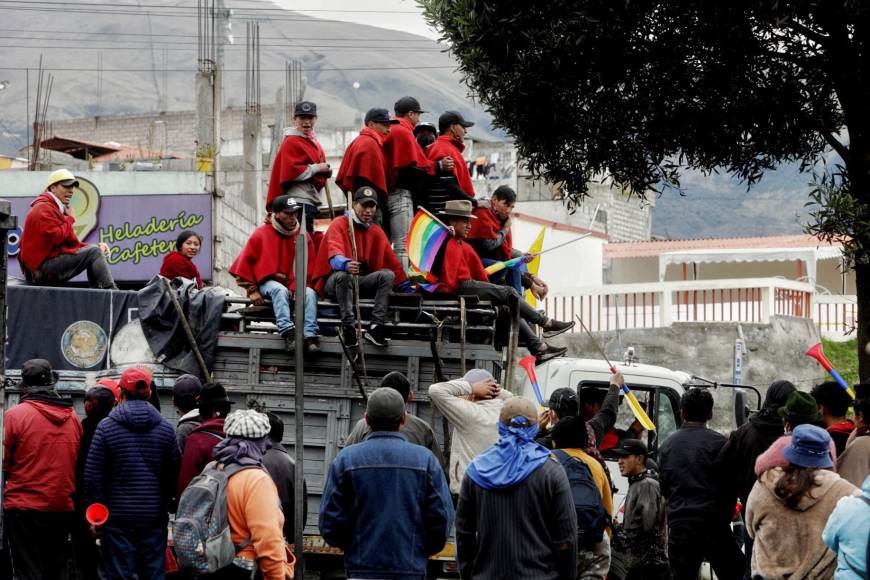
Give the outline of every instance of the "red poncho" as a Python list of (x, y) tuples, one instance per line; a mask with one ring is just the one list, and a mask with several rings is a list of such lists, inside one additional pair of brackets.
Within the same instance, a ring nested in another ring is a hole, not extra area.
[(374, 130), (367, 127), (361, 130), (359, 136), (353, 140), (345, 152), (336, 179), (336, 183), (345, 193), (355, 191), (355, 178), (363, 178), (376, 187), (383, 198), (388, 192), (386, 180), (386, 163), (383, 152), (383, 145), (384, 137)]
[(178, 277), (196, 280), (198, 289), (202, 289), (203, 283), (198, 269), (191, 259), (178, 251), (173, 251), (165, 256), (159, 274), (165, 278), (172, 279)]
[[(284, 284), (294, 291), (296, 290), (294, 266), (296, 248), (295, 241), (296, 235), (284, 236), (278, 233), (271, 224), (263, 224), (258, 227), (249, 238), (244, 248), (229, 269), (230, 274), (240, 279), (254, 284), (258, 286), (269, 279), (274, 279)], [(314, 265), (314, 247), (311, 237), (306, 233), (309, 259), (306, 284), (310, 286)]]
[(86, 245), (79, 240), (74, 231), (75, 220), (73, 216), (61, 212), (53, 196), (48, 192), (44, 192), (31, 203), (31, 208), (26, 217), (20, 243), (19, 262), (33, 274), (46, 259), (57, 257), (62, 254), (73, 254)]
[(383, 151), (387, 167), (387, 180), (390, 191), (394, 191), (398, 170), (405, 167), (414, 166), (429, 174), (434, 174), (435, 163), (429, 159), (415, 138), (413, 132), (414, 128), (409, 119), (402, 117), (397, 117), (399, 124), (393, 125), (389, 134), (384, 141)]
[(453, 172), (458, 182), (460, 189), (472, 199), (475, 194), (470, 174), (466, 163), (462, 155), (464, 148), (464, 143), (460, 140), (447, 135), (441, 135), (431, 144), (427, 150), (427, 154), (430, 160), (434, 161), (446, 157), (451, 157), (454, 161), (454, 167)]
[[(365, 271), (369, 273), (384, 269), (392, 270), (395, 275), (394, 284), (397, 285), (408, 279), (401, 264), (396, 256), (384, 231), (377, 224), (371, 223), (367, 229), (355, 224), (355, 235), (357, 250), (357, 260), (365, 265)], [(333, 271), (329, 261), (333, 257), (339, 255), (352, 259), (353, 253), (349, 232), (348, 216), (341, 216), (331, 222), (318, 251), (313, 276), (313, 287), (322, 297), (324, 287), (328, 277)]]
[[(484, 240), (491, 239), (495, 239), (503, 226), (498, 216), (493, 212), (491, 208), (478, 207), (473, 210), (473, 215), (479, 219), (471, 220), (471, 228), (468, 234), (468, 239), (479, 239)], [(510, 259), (512, 255), (512, 232), (508, 231), (495, 257), (502, 261)]]
[(438, 292), (450, 294), (455, 293), (462, 282), (469, 280), (488, 282), (489, 278), (479, 257), (473, 248), (468, 244), (455, 237), (448, 240), (445, 246), (439, 281)]
[[(324, 151), (316, 139), (294, 135), (288, 135), (284, 139), (274, 160), (270, 179), (267, 197), (267, 207), (269, 207), (274, 199), (284, 193), (283, 184), (294, 180), (307, 170), (309, 165), (326, 162)], [(323, 174), (315, 174), (311, 179), (312, 184), (319, 191), (326, 185), (327, 177)]]

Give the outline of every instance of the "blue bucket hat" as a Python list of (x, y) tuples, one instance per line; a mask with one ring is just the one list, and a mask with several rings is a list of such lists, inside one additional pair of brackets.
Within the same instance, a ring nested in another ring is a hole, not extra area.
[(807, 468), (832, 468), (833, 464), (829, 449), (831, 439), (829, 434), (822, 428), (808, 424), (802, 424), (795, 428), (792, 434), (791, 444), (783, 450), (783, 456), (790, 463), (797, 466)]

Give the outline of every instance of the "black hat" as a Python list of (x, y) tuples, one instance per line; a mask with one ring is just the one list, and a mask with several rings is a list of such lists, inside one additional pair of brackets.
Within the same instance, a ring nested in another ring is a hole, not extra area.
[(199, 395), (202, 389), (202, 384), (199, 378), (190, 374), (184, 374), (177, 378), (174, 383), (173, 390), (173, 397), (187, 397)]
[(271, 212), (276, 213), (282, 212), (295, 213), (301, 211), (302, 207), (295, 198), (288, 195), (282, 195), (275, 198), (272, 202), (271, 207)]
[(624, 439), (617, 448), (613, 450), (614, 453), (621, 456), (636, 455), (641, 455), (645, 457), (648, 455), (648, 450), (647, 446), (643, 441), (636, 439)]
[(451, 126), (455, 124), (459, 124), (466, 128), (474, 126), (473, 122), (466, 121), (460, 113), (455, 111), (445, 111), (439, 118), (438, 124), (439, 132), (443, 133)]
[(554, 390), (549, 399), (548, 407), (554, 411), (562, 418), (577, 415), (579, 412), (579, 400), (575, 390), (568, 387), (564, 387)]
[(433, 133), (437, 134), (437, 129), (433, 123), (427, 122), (419, 122), (414, 128), (413, 132), (415, 136), (420, 132), (424, 130), (424, 129), (429, 130)]
[(31, 359), (23, 363), (21, 370), (21, 381), (24, 386), (29, 387), (40, 387), (51, 386), (57, 383), (59, 379), (58, 373), (52, 370), (50, 362), (44, 359)]
[(199, 398), (201, 407), (203, 406), (207, 407), (216, 403), (235, 404), (234, 402), (229, 399), (226, 391), (222, 384), (218, 383), (208, 383), (202, 387)]
[(364, 186), (355, 191), (352, 201), (361, 203), (372, 202), (378, 205), (378, 196), (376, 191), (372, 187)]
[(390, 118), (389, 113), (387, 109), (379, 108), (372, 108), (366, 113), (364, 121), (365, 124), (372, 122), (388, 124), (399, 124), (398, 120)]
[(308, 116), (317, 117), (317, 108), (315, 103), (308, 101), (302, 101), (297, 103), (296, 104), (294, 110), (294, 117), (299, 116)]
[(471, 219), (476, 219), (472, 212), (473, 210), (473, 205), (471, 201), (465, 200), (450, 200), (445, 203), (444, 210), (440, 212), (441, 215), (450, 216), (463, 217)]
[(427, 113), (428, 111), (423, 110), (418, 100), (410, 96), (406, 96), (399, 99), (394, 105), (394, 110), (397, 115), (404, 115), (410, 112)]

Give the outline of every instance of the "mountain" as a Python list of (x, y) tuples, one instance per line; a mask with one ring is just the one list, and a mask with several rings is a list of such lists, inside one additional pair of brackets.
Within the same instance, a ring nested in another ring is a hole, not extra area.
[[(189, 0), (147, 0), (140, 8), (122, 9), (113, 1), (87, 2), (74, 0), (60, 8), (55, 1), (19, 9), (0, 8), (3, 22), (0, 45), (0, 80), (10, 83), (0, 94), (0, 153), (12, 154), (26, 143), (26, 123), (33, 115), (40, 53), (54, 79), (47, 119), (195, 109), (194, 75), (197, 65), (197, 31), (196, 4)], [(391, 109), (397, 98), (409, 94), (415, 96), (430, 113), (423, 118), (435, 122), (439, 113), (450, 108), (477, 122), (477, 135), (494, 136), (489, 116), (471, 99), (456, 70), (456, 64), (443, 45), (424, 37), (368, 26), (316, 18), (278, 8), (276, 4), (262, 0), (227, 0), (234, 44), (225, 46), (224, 106), (245, 106), (246, 21), (256, 19), (260, 26), (261, 104), (274, 104), (277, 89), (284, 86), (286, 60), (300, 60), (308, 89), (304, 97), (318, 100), (321, 125), (352, 126), (363, 111), (376, 106)], [(29, 116), (26, 71), (29, 67)]]

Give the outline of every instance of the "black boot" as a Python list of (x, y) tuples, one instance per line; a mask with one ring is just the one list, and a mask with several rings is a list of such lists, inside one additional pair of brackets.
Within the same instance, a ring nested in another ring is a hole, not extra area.
[(295, 348), (296, 337), (296, 333), (295, 328), (281, 333), (283, 339), (285, 344), (285, 349), (289, 352), (293, 352)]
[(321, 352), (320, 344), (319, 339), (316, 335), (311, 337), (306, 337), (304, 340), (304, 349), (306, 354), (312, 355)]
[(534, 353), (536, 358), (536, 365), (540, 364), (549, 360), (560, 357), (565, 355), (567, 351), (567, 347), (555, 347), (548, 344), (543, 350), (539, 350)]
[(355, 326), (342, 326), (342, 338), (346, 349), (351, 349), (358, 347), (358, 342), (356, 330)]
[(559, 321), (553, 319), (549, 319), (543, 326), (543, 334), (544, 338), (550, 338), (563, 333), (573, 328), (575, 325), (574, 321), (567, 322)]

